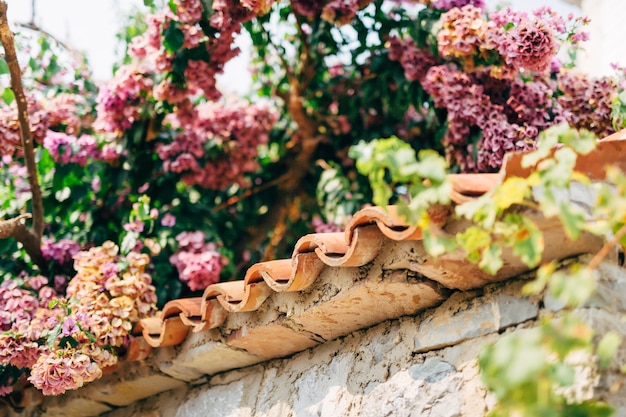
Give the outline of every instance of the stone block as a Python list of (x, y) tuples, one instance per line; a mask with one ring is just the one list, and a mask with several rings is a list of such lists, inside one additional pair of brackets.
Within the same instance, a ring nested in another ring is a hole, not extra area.
[(537, 317), (538, 313), (538, 307), (536, 303), (520, 296), (518, 291), (512, 290), (508, 293), (500, 292), (477, 298), (468, 298), (468, 295), (460, 293), (454, 295), (441, 306), (430, 313), (419, 324), (418, 330), (414, 340), (414, 349), (418, 352), (424, 352), (460, 343), (466, 340), (496, 332), (503, 329)]
[(415, 364), (390, 376), (388, 380), (378, 385), (364, 397), (359, 405), (358, 416), (392, 416), (456, 417), (461, 416), (463, 401), (461, 389), (463, 384), (463, 376), (452, 365), (436, 357), (429, 357), (423, 363)]
[(441, 303), (444, 299), (444, 292), (435, 283), (428, 281), (419, 281), (409, 277), (406, 271), (393, 271), (381, 280), (373, 281), (366, 281), (345, 289), (333, 298), (288, 319), (297, 326), (326, 340), (332, 340), (357, 330), (370, 327), (386, 320), (398, 318), (407, 315), (413, 315), (425, 309)]
[(198, 416), (207, 417), (246, 417), (253, 416), (254, 403), (261, 385), (261, 374), (257, 373), (243, 378), (225, 385), (211, 386), (209, 391), (204, 387), (190, 391), (186, 399), (176, 412), (175, 417), (194, 417)]
[(142, 362), (126, 363), (124, 367), (114, 374), (105, 376), (99, 381), (88, 385), (81, 390), (81, 394), (89, 399), (117, 406), (121, 406), (128, 405), (141, 399), (149, 397), (162, 392), (182, 387), (186, 383), (162, 374), (157, 368), (142, 360)]
[(221, 342), (215, 335), (216, 331), (209, 331), (200, 333), (192, 334), (182, 347), (181, 352), (172, 361), (172, 367), (183, 367), (194, 370), (203, 374), (212, 375), (221, 372), (241, 368), (255, 364), (262, 361), (262, 358), (243, 350), (231, 347), (225, 343)]
[(247, 326), (243, 326), (239, 329), (227, 337), (227, 344), (232, 348), (242, 349), (255, 356), (265, 360), (270, 359), (284, 357), (317, 345), (321, 341), (313, 335), (307, 332), (295, 330), (280, 324), (269, 324), (252, 328)]
[(110, 406), (94, 400), (77, 396), (73, 392), (60, 397), (48, 397), (44, 403), (42, 417), (73, 417), (84, 416), (82, 417), (96, 416), (112, 410)]

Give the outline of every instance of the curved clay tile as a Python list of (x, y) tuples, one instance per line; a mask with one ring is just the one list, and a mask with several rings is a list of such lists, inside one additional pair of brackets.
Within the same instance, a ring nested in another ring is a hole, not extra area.
[[(267, 262), (263, 263), (259, 270), (263, 278), (270, 288), (277, 292), (287, 292), (300, 291), (311, 285), (320, 274), (325, 265), (313, 251), (308, 253), (295, 253), (291, 259)], [(276, 272), (280, 269), (280, 273)]]
[(178, 345), (185, 340), (189, 332), (190, 328), (185, 325), (179, 316), (176, 316), (163, 319), (157, 317), (145, 318), (139, 321), (138, 326), (141, 330), (143, 336), (149, 345), (153, 347), (161, 347)]
[(351, 241), (347, 245), (346, 241), (348, 234), (337, 233), (309, 234), (299, 239), (294, 248), (294, 257), (299, 253), (303, 253), (314, 251), (317, 256), (324, 264), (335, 267), (345, 267), (362, 266), (374, 259), (379, 253), (383, 243), (383, 237), (377, 226), (371, 225), (355, 227), (350, 236)]
[(398, 215), (396, 206), (388, 206), (387, 209), (376, 206), (368, 207), (358, 211), (353, 217), (346, 229), (346, 236), (348, 242), (352, 241), (354, 231), (358, 228), (370, 224), (375, 223), (383, 234), (393, 240), (419, 240), (422, 236), (421, 230), (416, 226), (407, 226), (404, 217)]
[(452, 184), (451, 200), (455, 203), (460, 204), (471, 200), (481, 196), (488, 192), (501, 182), (501, 176), (497, 173), (487, 173), (485, 174), (450, 174), (448, 177)]
[(142, 336), (135, 337), (130, 335), (130, 340), (126, 349), (126, 350), (120, 360), (127, 362), (136, 361), (146, 359), (152, 350), (152, 347), (147, 343), (146, 339)]
[(201, 308), (202, 298), (197, 297), (195, 298), (189, 298), (172, 300), (165, 305), (161, 313), (161, 317), (164, 319), (170, 317), (178, 315), (182, 317), (201, 317)]
[(218, 327), (224, 322), (228, 314), (227, 310), (223, 308), (221, 304), (215, 298), (206, 300), (203, 296), (201, 307), (202, 314), (200, 322), (193, 324), (193, 332), (195, 333)]
[(216, 299), (220, 303), (223, 308), (229, 312), (255, 311), (272, 292), (269, 286), (264, 282), (262, 277), (258, 271), (251, 271), (252, 267), (248, 271), (244, 280), (240, 281), (225, 282), (210, 285), (205, 290), (203, 297), (205, 300)]
[[(409, 226), (403, 216), (399, 215), (397, 206), (387, 206), (387, 209), (377, 206), (362, 209), (355, 214), (352, 219), (346, 230), (346, 235), (348, 242), (353, 239), (353, 233), (360, 227), (367, 224), (375, 223), (380, 231), (387, 237), (393, 240), (399, 241), (406, 240), (418, 240), (422, 239), (422, 231), (417, 225)], [(452, 209), (448, 206), (438, 205), (433, 205), (428, 211), (430, 218), (434, 225), (439, 227), (443, 226), (448, 219)]]
[(158, 317), (147, 318), (140, 320), (139, 324), (142, 334), (149, 345), (153, 347), (178, 345), (187, 337), (190, 329), (190, 320), (199, 320), (201, 316), (201, 310), (202, 298), (188, 298), (186, 299), (177, 299), (167, 303)]

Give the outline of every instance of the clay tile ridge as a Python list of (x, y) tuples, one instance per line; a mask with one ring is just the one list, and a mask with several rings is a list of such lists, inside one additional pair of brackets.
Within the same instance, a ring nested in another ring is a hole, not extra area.
[[(157, 316), (141, 320), (137, 328), (151, 347), (173, 346), (182, 343), (191, 332), (200, 332), (221, 326), (229, 314), (256, 311), (272, 293), (302, 291), (313, 284), (324, 268), (358, 267), (368, 264), (378, 255), (387, 238), (394, 241), (418, 240), (422, 238), (422, 232), (418, 227), (409, 225), (399, 215), (395, 206), (385, 208), (371, 207), (362, 209), (355, 214), (343, 233), (313, 233), (301, 237), (295, 245), (291, 258), (257, 263), (248, 269), (243, 280), (219, 283), (208, 286), (201, 297), (169, 301)], [(531, 173), (533, 168), (523, 168), (521, 162), (524, 152), (516, 152), (507, 155), (503, 166), (499, 173), (489, 174), (449, 174), (452, 184), (451, 201), (457, 204), (479, 197), (492, 189), (506, 178), (511, 176), (526, 177)], [(626, 171), (626, 129), (599, 141), (596, 150), (578, 158), (576, 169), (597, 180), (604, 178), (604, 167), (608, 164), (614, 164)], [(438, 226), (445, 225), (452, 207), (436, 206), (431, 208), (429, 214)]]

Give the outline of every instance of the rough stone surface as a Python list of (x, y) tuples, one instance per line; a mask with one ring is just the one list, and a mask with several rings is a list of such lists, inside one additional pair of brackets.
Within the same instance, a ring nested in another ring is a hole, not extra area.
[(126, 366), (116, 373), (106, 376), (96, 384), (92, 384), (88, 385), (81, 391), (84, 396), (98, 402), (110, 405), (119, 406), (124, 406), (165, 391), (175, 389), (185, 385), (183, 382), (162, 374), (152, 367), (155, 366), (150, 362), (141, 361), (141, 362), (126, 364)]
[(216, 331), (208, 331), (197, 334), (191, 334), (180, 349), (180, 353), (176, 354), (171, 360), (163, 363), (160, 366), (161, 371), (173, 377), (187, 381), (192, 381), (206, 374), (210, 375), (233, 369), (242, 368), (262, 361), (263, 359), (240, 349), (233, 348), (221, 342), (221, 338)]
[(56, 398), (48, 403), (45, 409), (45, 415), (52, 417), (67, 417), (79, 415), (87, 417), (88, 416), (96, 416), (109, 411), (113, 408), (103, 403), (84, 398), (72, 398), (68, 399)]
[(454, 294), (440, 307), (429, 312), (420, 323), (415, 338), (415, 350), (421, 352), (427, 351), (453, 345), (469, 339), (489, 334), (519, 323), (536, 318), (538, 314), (538, 306), (536, 301), (520, 297), (522, 282), (507, 287), (501, 292), (477, 298), (478, 291)]

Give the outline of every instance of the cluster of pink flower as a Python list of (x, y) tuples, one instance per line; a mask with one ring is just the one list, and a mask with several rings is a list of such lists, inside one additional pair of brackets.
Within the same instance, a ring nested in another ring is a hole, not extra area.
[[(157, 100), (178, 103), (201, 92), (207, 100), (215, 100), (221, 96), (216, 87), (215, 76), (223, 72), (224, 64), (239, 53), (239, 49), (233, 47), (234, 35), (240, 31), (242, 23), (252, 18), (258, 13), (266, 12), (273, 1), (253, 1), (241, 2), (233, 0), (220, 0), (211, 2), (212, 10), (208, 11), (210, 27), (219, 32), (219, 36), (208, 36), (199, 24), (205, 12), (203, 2), (199, 0), (174, 0), (173, 6), (162, 13), (149, 16), (147, 20), (147, 29), (145, 33), (133, 39), (129, 48), (130, 55), (143, 60), (160, 73), (179, 71), (176, 77), (159, 77), (160, 81), (156, 85), (145, 86), (147, 91)], [(102, 107), (99, 112), (103, 112), (102, 119), (115, 121), (114, 126), (119, 131), (125, 130), (128, 126), (120, 125), (128, 116), (122, 112), (129, 105), (137, 111), (139, 105), (133, 102), (136, 97), (123, 97), (123, 91), (128, 87), (122, 83), (118, 83), (103, 94), (103, 100), (114, 98), (109, 108)], [(182, 55), (181, 51), (172, 51), (169, 38), (171, 33), (175, 33), (182, 38), (182, 50), (195, 50), (194, 56), (204, 56), (202, 60), (195, 58), (181, 60)], [(120, 106), (117, 99), (129, 101), (126, 106)], [(132, 66), (121, 68), (122, 72), (132, 71)]]
[(126, 342), (133, 323), (154, 311), (156, 300), (155, 288), (151, 284), (152, 280), (145, 270), (150, 261), (148, 255), (131, 252), (123, 259), (118, 254), (119, 248), (109, 240), (101, 246), (92, 248), (87, 251), (80, 252), (74, 256), (77, 274), (68, 285), (67, 292), (68, 299), (75, 299), (77, 304), (72, 304), (72, 311), (84, 317), (89, 317), (89, 323), (84, 323), (83, 328), (88, 329), (95, 337), (97, 343), (102, 346), (121, 346)]
[(97, 118), (93, 125), (95, 129), (103, 132), (120, 133), (131, 127), (140, 117), (143, 106), (150, 96), (153, 84), (151, 73), (145, 66), (133, 65), (122, 66), (116, 73), (115, 76), (105, 87), (101, 88), (97, 98)]
[(303, 16), (310, 17), (314, 17), (321, 16), (321, 18), (331, 23), (336, 23), (340, 25), (349, 23), (354, 17), (359, 10), (371, 3), (371, 0), (318, 0), (314, 1), (298, 0), (293, 0), (292, 5), (295, 12)]
[(94, 137), (89, 135), (82, 135), (79, 137), (49, 130), (43, 140), (43, 146), (48, 150), (55, 161), (64, 164), (75, 163), (83, 167), (87, 162), (87, 158), (100, 158), (100, 153), (97, 142)]
[(484, 9), (485, 5), (484, 0), (437, 0), (430, 3), (433, 8), (441, 10), (450, 10), (454, 8), (461, 8), (467, 5), (471, 5), (477, 8)]
[[(0, 337), (0, 365), (10, 365), (20, 368), (32, 368), (40, 356), (49, 352), (48, 346), (40, 343), (52, 329), (50, 318), (54, 317), (59, 312), (58, 308), (49, 308), (50, 302), (57, 298), (56, 292), (51, 288), (47, 286), (47, 278), (40, 276), (15, 280), (7, 280), (0, 284), (0, 322), (2, 333)], [(2, 396), (11, 392), (11, 387), (2, 387)], [(7, 381), (13, 383), (17, 381)]]
[[(52, 97), (45, 96), (39, 92), (33, 93), (27, 92), (27, 100), (32, 137), (35, 142), (42, 143), (50, 130), (61, 131), (73, 135), (79, 134), (82, 126), (82, 118), (90, 111), (83, 96), (76, 94), (62, 93)], [(0, 150), (2, 154), (12, 156), (21, 154), (21, 141), (16, 104), (0, 105)]]
[(567, 121), (574, 127), (587, 129), (594, 132), (600, 137), (607, 136), (614, 131), (611, 119), (612, 104), (618, 93), (618, 86), (616, 81), (609, 77), (603, 77), (594, 79), (582, 74), (568, 71), (559, 74), (558, 79), (559, 91), (564, 93), (557, 98), (559, 104), (563, 109), (563, 113)]
[[(115, 160), (120, 156), (114, 144), (108, 143), (98, 143), (95, 138), (89, 135), (80, 135), (83, 117), (89, 110), (84, 97), (76, 94), (62, 93), (53, 97), (29, 94), (27, 97), (32, 138), (36, 142), (43, 145), (50, 153), (55, 161), (62, 163), (76, 163), (84, 166), (89, 158), (94, 158), (107, 161)], [(17, 112), (15, 105), (7, 106), (0, 106), (0, 150), (5, 157), (20, 156), (22, 147)]]
[[(449, 161), (465, 171), (493, 171), (499, 169), (505, 152), (531, 148), (540, 131), (565, 121), (575, 126), (592, 130), (601, 136), (613, 132), (610, 120), (611, 103), (617, 91), (616, 83), (607, 78), (596, 80), (564, 71), (555, 59), (559, 39), (577, 42), (586, 38), (583, 34), (574, 32), (587, 20), (570, 16), (564, 20), (548, 7), (543, 7), (531, 15), (504, 9), (485, 15), (482, 2), (446, 2), (446, 6), (455, 5), (441, 15), (437, 35), (438, 57), (431, 55), (427, 48), (418, 48), (412, 39), (391, 38), (389, 44), (389, 58), (402, 64), (407, 80), (419, 82), (432, 99), (435, 106), (447, 110), (447, 129), (443, 141)], [(441, 6), (443, 1), (430, 4)], [(553, 75), (559, 72), (556, 82)]]
[(410, 81), (420, 80), (425, 76), (428, 69), (436, 64), (436, 58), (427, 50), (419, 48), (412, 39), (407, 39), (403, 40), (394, 36), (389, 40), (389, 59), (400, 62), (404, 70), (405, 78)]
[(220, 253), (216, 251), (216, 245), (212, 243), (205, 243), (206, 238), (204, 233), (200, 231), (194, 232), (184, 232), (177, 235), (176, 239), (179, 244), (179, 248), (177, 252), (170, 257), (170, 262), (177, 268), (180, 280), (186, 283), (192, 291), (202, 290), (209, 285), (218, 282), (221, 272), (226, 260)]
[[(46, 395), (58, 395), (68, 390), (77, 388), (102, 376), (102, 368), (116, 364), (117, 358), (113, 350), (128, 342), (133, 323), (155, 311), (156, 295), (149, 276), (145, 271), (150, 259), (147, 255), (130, 252), (124, 259), (118, 255), (118, 247), (111, 242), (106, 242), (101, 246), (92, 248), (87, 251), (75, 253), (74, 257), (77, 274), (68, 285), (66, 297), (61, 297), (48, 285), (46, 277), (23, 278), (23, 285), (14, 280), (8, 280), (0, 284), (0, 324), (4, 332), (0, 336), (0, 364), (30, 369), (29, 381)], [(55, 243), (48, 241), (44, 243), (44, 256), (62, 263), (67, 262), (69, 255), (77, 250), (75, 242), (62, 240)], [(55, 340), (53, 344), (41, 343), (51, 337)], [(6, 387), (1, 390), (5, 395), (11, 391)]]
[(455, 58), (460, 59), (463, 65), (470, 68), (474, 67), (474, 57), (485, 57), (489, 50), (493, 49), (493, 45), (487, 44), (486, 39), (490, 26), (484, 18), (482, 9), (469, 5), (467, 5), (461, 8), (454, 7), (441, 16), (441, 28), (437, 34), (437, 42), (439, 54), (442, 58)]
[[(21, 155), (21, 139), (17, 111), (17, 107), (14, 102), (11, 106), (3, 105), (0, 106), (0, 150), (2, 154), (12, 156), (17, 155)], [(50, 125), (47, 113), (42, 107), (41, 102), (31, 95), (27, 95), (27, 101), (32, 140), (40, 143)]]
[(57, 338), (61, 341), (68, 338), (74, 340), (74, 345), (57, 343), (47, 351), (42, 352), (32, 367), (29, 381), (46, 395), (58, 395), (68, 390), (77, 388), (100, 377), (103, 368), (114, 365), (117, 361), (117, 356), (109, 349), (122, 346), (128, 342), (133, 323), (142, 318), (147, 316), (155, 310), (156, 297), (154, 288), (151, 284), (151, 277), (144, 271), (150, 260), (147, 255), (130, 252), (124, 259), (118, 255), (118, 247), (111, 242), (106, 242), (101, 246), (92, 248), (87, 251), (79, 252), (74, 256), (77, 273), (68, 285), (66, 297), (66, 308), (71, 314), (58, 314), (48, 319), (47, 324), (59, 329)]
[(41, 251), (44, 258), (49, 261), (52, 260), (57, 263), (64, 266), (69, 264), (75, 255), (80, 251), (81, 247), (77, 242), (69, 239), (61, 239), (57, 241), (47, 238), (42, 239)]
[[(206, 188), (221, 190), (233, 184), (246, 184), (245, 175), (258, 170), (258, 164), (255, 159), (258, 153), (258, 146), (267, 142), (269, 132), (277, 117), (275, 112), (262, 105), (251, 105), (237, 102), (227, 105), (219, 103), (205, 103), (193, 108), (181, 108), (176, 118), (171, 121), (173, 126), (180, 126), (185, 129), (176, 136), (170, 144), (159, 144), (157, 151), (166, 172), (183, 173), (183, 181), (188, 184), (196, 184)], [(219, 159), (211, 159), (206, 155), (210, 152), (219, 155)]]
[(463, 66), (470, 70), (477, 64), (485, 61), (495, 52), (499, 53), (508, 68), (501, 68), (503, 75), (507, 75), (519, 68), (535, 71), (542, 71), (548, 68), (558, 49), (557, 34), (564, 34), (566, 30), (564, 22), (555, 18), (541, 19), (507, 9), (491, 13), (488, 20), (482, 8), (468, 4), (461, 8), (457, 7), (452, 8), (441, 16), (441, 28), (437, 34), (439, 53), (442, 58), (455, 58), (460, 60)]
[(57, 350), (50, 354), (42, 354), (32, 367), (31, 374), (28, 379), (36, 387), (40, 389), (44, 395), (59, 395), (69, 390), (80, 388), (86, 383), (99, 379), (102, 375), (102, 368), (115, 364), (116, 359), (110, 352), (93, 345), (85, 344), (80, 349), (69, 347)]
[(80, 133), (82, 122), (81, 117), (86, 111), (86, 101), (84, 97), (75, 94), (61, 93), (51, 97), (47, 97), (42, 103), (43, 109), (46, 113), (48, 122), (50, 126), (54, 126), (63, 127), (64, 133), (75, 135)]
[(329, 222), (325, 222), (320, 216), (314, 216), (311, 222), (313, 228), (315, 233), (330, 233), (343, 232), (346, 227)]

